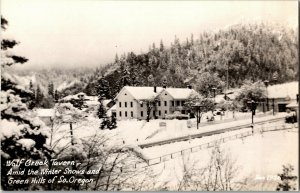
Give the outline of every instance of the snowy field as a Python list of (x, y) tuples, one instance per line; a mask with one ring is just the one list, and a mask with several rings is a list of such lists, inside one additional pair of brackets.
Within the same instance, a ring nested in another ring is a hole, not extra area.
[[(229, 128), (238, 125), (252, 123), (250, 118), (227, 122), (215, 124), (213, 123), (207, 124), (200, 126), (198, 130), (195, 126), (190, 128), (189, 128), (187, 124), (187, 120), (163, 120), (159, 119), (148, 122), (144, 120), (139, 121), (134, 119), (118, 121), (117, 124), (117, 128), (112, 130), (100, 130), (99, 127), (101, 122), (98, 118), (92, 117), (88, 117), (87, 120), (79, 123), (73, 123), (72, 126), (75, 139), (83, 138), (87, 138), (96, 134), (106, 135), (107, 137), (111, 139), (111, 144), (120, 145), (136, 145), (153, 142), (179, 137), (192, 135), (216, 130), (220, 129)], [(62, 124), (60, 125), (55, 125), (55, 132), (52, 141), (59, 141), (59, 146), (64, 146), (68, 143), (70, 143), (70, 124)], [(255, 121), (263, 120), (267, 120), (271, 118), (281, 117), (285, 117), (287, 115), (284, 113), (279, 113), (273, 117), (272, 115), (254, 118)], [(166, 122), (166, 127), (160, 127), (161, 122)], [(249, 115), (241, 114), (241, 116), (247, 116)], [(196, 120), (191, 119), (192, 122)]]
[[(142, 121), (130, 120), (118, 121), (118, 127), (115, 132), (119, 134), (117, 135), (124, 140), (126, 144), (140, 144), (154, 142), (174, 138), (202, 133), (220, 129), (228, 128), (239, 125), (243, 124), (247, 124), (251, 123), (251, 116), (247, 119), (243, 118), (243, 119), (216, 124), (212, 123), (203, 125), (203, 126), (200, 125), (198, 131), (195, 123), (193, 127), (189, 128), (187, 124), (187, 120), (159, 120), (161, 119), (154, 120), (150, 120), (150, 122)], [(254, 118), (255, 121), (269, 120), (270, 118), (285, 117), (287, 113), (279, 113), (274, 116), (272, 115), (261, 117)], [(160, 127), (161, 122), (166, 122), (166, 127)], [(191, 119), (191, 121), (195, 121), (195, 119)]]
[[(200, 148), (206, 148), (206, 144), (208, 143), (212, 143), (211, 144), (224, 138), (225, 138), (225, 142), (231, 140), (237, 140), (234, 136), (243, 134), (245, 136), (251, 135), (252, 133), (252, 128), (248, 127), (250, 128), (245, 128), (237, 130), (224, 132), (224, 133), (217, 134), (194, 139), (190, 139), (186, 141), (181, 141), (167, 144), (163, 145), (150, 147), (148, 148), (144, 148), (142, 152), (148, 159), (151, 159), (170, 154), (175, 153), (177, 153), (181, 151), (188, 152), (190, 148), (193, 148), (192, 152), (197, 151), (198, 151), (198, 147), (203, 146)], [(280, 126), (284, 124), (283, 120), (282, 122), (278, 122), (270, 123), (262, 125), (259, 125), (254, 128), (254, 134), (260, 133), (261, 129), (267, 130), (268, 129), (272, 129), (276, 127), (276, 126)], [(289, 124), (285, 124), (286, 126), (284, 127), (293, 127), (293, 126)], [(237, 137), (240, 138), (242, 137)]]
[[(283, 164), (291, 163), (295, 167), (295, 171), (298, 171), (298, 129), (290, 129), (279, 131), (274, 131), (259, 133), (260, 129), (266, 129), (284, 124), (284, 120), (273, 123), (268, 123), (258, 126), (256, 124), (253, 136), (248, 136), (242, 139), (237, 139), (229, 140), (221, 144), (221, 148), (226, 152), (230, 152), (231, 157), (237, 160), (236, 164), (240, 167), (240, 171), (236, 177), (237, 180), (242, 180), (248, 178), (252, 180), (252, 186), (255, 186), (258, 190), (262, 190), (260, 185), (261, 177), (272, 176), (272, 181), (268, 181), (269, 186), (262, 188), (265, 190), (273, 190), (277, 182), (276, 175), (281, 172)], [(187, 120), (150, 120), (150, 122), (133, 120), (118, 121), (118, 127), (113, 130), (99, 130), (100, 120), (93, 117), (88, 117), (88, 120), (77, 124), (73, 124), (74, 139), (87, 139), (95, 134), (99, 134), (107, 136), (111, 145), (125, 145), (136, 146), (141, 143), (195, 134), (238, 125), (251, 123), (251, 119), (242, 119), (237, 121), (211, 125), (201, 126), (198, 131), (195, 127), (187, 128)], [(182, 177), (183, 173), (183, 169), (185, 165), (201, 168), (209, 162), (210, 154), (212, 148), (204, 148), (191, 152), (185, 153), (181, 156), (176, 157), (152, 166), (150, 166), (158, 176), (158, 184), (165, 184), (172, 189), (176, 190), (179, 181)], [(251, 133), (252, 128), (245, 128), (239, 130), (231, 131), (215, 135), (167, 144), (159, 146), (154, 146), (149, 148), (145, 148), (140, 151), (145, 158), (150, 159), (156, 158), (161, 156), (215, 141), (222, 138), (232, 136), (243, 133)], [(70, 128), (69, 124), (64, 124), (59, 126), (56, 132), (53, 136), (53, 141), (59, 140), (58, 146), (62, 147), (70, 143)], [(264, 117), (256, 117), (254, 121), (263, 120), (267, 120), (274, 117), (274, 116), (266, 116)], [(167, 122), (167, 127), (158, 127), (161, 121)], [(275, 115), (277, 117), (283, 117), (287, 115), (284, 113)], [(248, 187), (251, 191), (253, 187)]]
[[(236, 159), (236, 164), (240, 169), (238, 175), (235, 177), (237, 181), (241, 181), (246, 178), (249, 178), (252, 182), (252, 186), (254, 186), (262, 181), (262, 177), (270, 178), (267, 183), (271, 183), (270, 190), (274, 190), (274, 184), (278, 181), (277, 174), (281, 172), (283, 164), (291, 163), (295, 168), (295, 171), (298, 171), (298, 129), (290, 129), (290, 130), (267, 132), (262, 134), (256, 134), (253, 136), (247, 137), (242, 140), (234, 140), (221, 144), (221, 148), (225, 151), (230, 153), (233, 159)], [(167, 185), (176, 189), (176, 184), (178, 183), (178, 179), (182, 178), (184, 164), (190, 166), (194, 165), (195, 168), (202, 167), (209, 162), (211, 148), (201, 150), (194, 153), (186, 154), (182, 157), (175, 158), (157, 165), (151, 166), (155, 171), (160, 174), (159, 180), (161, 184), (168, 183)], [(163, 149), (168, 145), (154, 147), (150, 151), (164, 151)], [(189, 142), (184, 142), (180, 145), (177, 143), (171, 144), (175, 150), (179, 146), (189, 145)], [(195, 143), (199, 139), (195, 139), (190, 143)], [(253, 187), (247, 187), (251, 189)]]

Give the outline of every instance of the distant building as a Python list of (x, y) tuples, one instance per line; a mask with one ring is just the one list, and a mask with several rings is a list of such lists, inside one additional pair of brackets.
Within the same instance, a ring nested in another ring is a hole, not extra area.
[(36, 109), (37, 118), (38, 116), (45, 124), (49, 126), (50, 125), (52, 124), (53, 119), (55, 115), (55, 113), (54, 109)]
[(87, 96), (85, 93), (81, 92), (80, 93), (73, 95), (69, 95), (59, 100), (60, 103), (69, 103), (74, 104), (79, 101), (82, 101), (83, 103), (83, 107), (89, 108), (93, 107), (97, 107), (99, 105), (98, 98), (97, 96)]
[(297, 99), (299, 82), (296, 81), (292, 82), (269, 86), (267, 88), (267, 95), (269, 103), (269, 109), (270, 111), (273, 107), (273, 99), (274, 101), (274, 111), (277, 112), (286, 112), (288, 105), (291, 104), (290, 106), (297, 103)]
[(184, 106), (185, 102), (189, 97), (192, 93), (197, 93), (196, 91), (190, 88), (173, 88), (151, 87), (140, 87), (124, 86), (115, 98), (116, 104), (116, 115), (118, 120), (125, 119), (135, 118), (136, 119), (147, 119), (147, 101), (156, 99), (156, 105), (152, 108), (150, 113), (150, 117), (165, 118), (166, 115), (173, 114), (176, 110), (183, 114), (187, 114), (191, 112)]

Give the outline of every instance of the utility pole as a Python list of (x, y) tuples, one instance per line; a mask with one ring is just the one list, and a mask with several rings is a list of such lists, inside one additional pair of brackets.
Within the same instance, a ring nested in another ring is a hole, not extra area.
[(267, 111), (269, 111), (269, 104), (268, 93), (268, 89), (269, 81), (267, 80), (265, 80), (264, 83), (266, 87), (266, 97), (267, 107)]

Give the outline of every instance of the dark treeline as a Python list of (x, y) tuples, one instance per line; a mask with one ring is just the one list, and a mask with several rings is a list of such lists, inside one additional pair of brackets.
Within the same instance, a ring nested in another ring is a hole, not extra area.
[(158, 45), (152, 44), (147, 53), (137, 54), (130, 52), (120, 56), (116, 55), (114, 62), (95, 69), (47, 70), (37, 73), (40, 80), (41, 88), (47, 88), (49, 81), (54, 82), (54, 89), (64, 82), (69, 83), (74, 82), (59, 91), (60, 97), (84, 91), (89, 95), (97, 95), (98, 82), (101, 77), (108, 81), (110, 88), (110, 97), (113, 98), (124, 85), (147, 86), (162, 86), (163, 80), (167, 79), (167, 86), (172, 87), (184, 87), (190, 84), (201, 93), (205, 95), (212, 94), (207, 91), (216, 86), (218, 94), (223, 91), (226, 83), (228, 69), (228, 84), (230, 88), (240, 87), (245, 80), (257, 81), (260, 80), (268, 80), (272, 83), (281, 83), (294, 80), (298, 77), (298, 40), (296, 31), (283, 26), (260, 23), (261, 24), (239, 24), (214, 32), (204, 32), (196, 37), (192, 34), (188, 39), (180, 41), (176, 36), (173, 42), (168, 46), (164, 45), (163, 40)]

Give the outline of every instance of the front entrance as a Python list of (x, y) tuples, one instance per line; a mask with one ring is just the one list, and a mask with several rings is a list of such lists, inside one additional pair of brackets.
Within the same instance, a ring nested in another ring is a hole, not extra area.
[(288, 104), (278, 104), (278, 112), (286, 112), (286, 105)]

